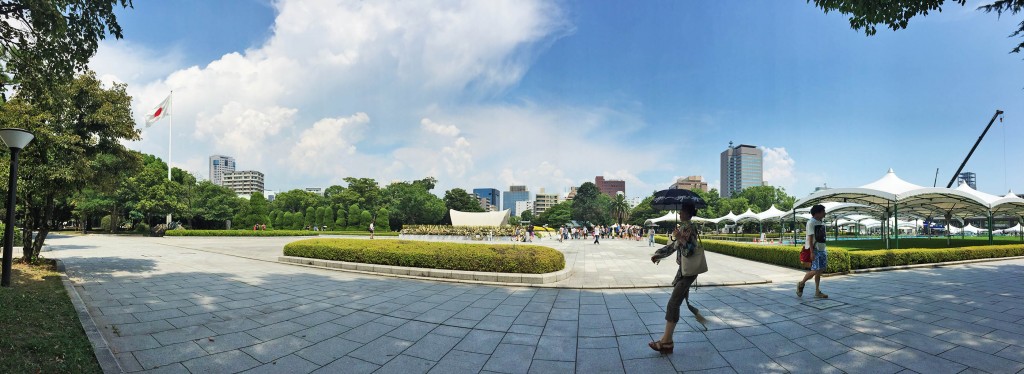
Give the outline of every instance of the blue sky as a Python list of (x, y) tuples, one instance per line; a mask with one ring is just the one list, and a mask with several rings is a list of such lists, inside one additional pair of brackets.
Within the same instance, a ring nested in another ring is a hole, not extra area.
[[(851, 29), (844, 15), (826, 14), (804, 2), (534, 2), (530, 1), (420, 2), (248, 1), (138, 2), (135, 9), (119, 12), (126, 39), (104, 41), (92, 67), (108, 80), (128, 83), (138, 118), (175, 90), (172, 164), (206, 176), (205, 159), (212, 154), (234, 155), (240, 168), (266, 172), (268, 190), (334, 185), (347, 176), (371, 177), (383, 182), (437, 176), (440, 189), (490, 187), (506, 190), (511, 183), (562, 192), (597, 175), (625, 179), (629, 196), (667, 187), (677, 176), (700, 175), (717, 185), (720, 154), (730, 141), (766, 147), (766, 181), (801, 197), (817, 186), (850, 187), (872, 182), (891, 168), (909, 182), (929, 186), (939, 168), (939, 185), (946, 183), (997, 108), (1005, 111), (964, 169), (978, 173), (978, 189), (1001, 196), (1009, 188), (1024, 193), (1024, 176), (1017, 161), (1024, 158), (1024, 55), (1007, 53), (1019, 40), (1007, 38), (1021, 19), (975, 12), (976, 4), (947, 6), (943, 12), (913, 19), (905, 31), (880, 30), (873, 38)], [(167, 157), (167, 122), (145, 130), (133, 148)]]

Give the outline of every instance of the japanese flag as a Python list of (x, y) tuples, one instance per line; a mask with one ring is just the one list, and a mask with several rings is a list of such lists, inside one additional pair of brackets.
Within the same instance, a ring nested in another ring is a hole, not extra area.
[(147, 128), (151, 126), (154, 123), (165, 117), (170, 115), (171, 101), (171, 95), (169, 94), (159, 105), (147, 113), (146, 118), (146, 122)]

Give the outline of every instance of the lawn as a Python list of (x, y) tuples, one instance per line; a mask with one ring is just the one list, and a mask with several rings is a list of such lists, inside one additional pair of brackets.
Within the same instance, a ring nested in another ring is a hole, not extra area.
[(62, 284), (59, 273), (54, 270), (52, 265), (30, 265), (14, 263), (12, 275), (12, 287), (0, 287), (0, 349), (0, 373), (98, 373), (102, 372), (71, 302)]

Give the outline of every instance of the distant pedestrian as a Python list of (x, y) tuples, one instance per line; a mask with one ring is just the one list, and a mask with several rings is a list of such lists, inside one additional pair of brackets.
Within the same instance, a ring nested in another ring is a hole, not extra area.
[(648, 235), (649, 247), (652, 246), (653, 246), (655, 234), (654, 228), (653, 227), (648, 230)]
[(811, 263), (811, 270), (806, 273), (802, 281), (797, 284), (797, 296), (802, 298), (805, 283), (813, 277), (815, 282), (815, 298), (828, 298), (828, 295), (821, 292), (820, 287), (820, 281), (821, 275), (827, 267), (827, 257), (826, 244), (827, 236), (826, 227), (823, 221), (825, 214), (825, 208), (821, 204), (812, 206), (811, 211), (812, 219), (809, 220), (806, 227), (806, 233), (805, 248), (810, 249)]
[(601, 235), (600, 229), (598, 226), (594, 226), (593, 233), (594, 237), (594, 241), (593, 244), (600, 244), (599, 240)]
[(369, 225), (370, 239), (374, 239), (374, 233), (375, 229), (374, 224), (372, 221)]
[(261, 231), (266, 231), (266, 224), (264, 223), (265, 224), (261, 224)]
[(253, 230), (256, 231), (259, 229), (259, 224), (254, 224)]
[(651, 259), (656, 265), (662, 259), (667, 257), (676, 252), (676, 261), (679, 266), (673, 282), (673, 290), (666, 309), (666, 327), (661, 339), (649, 343), (650, 348), (661, 353), (672, 353), (674, 348), (673, 337), (674, 330), (680, 318), (680, 310), (682, 302), (686, 301), (688, 309), (696, 316), (701, 324), (703, 318), (695, 307), (691, 306), (688, 299), (690, 286), (696, 281), (698, 275), (708, 271), (703, 249), (699, 244), (697, 229), (690, 220), (695, 215), (696, 209), (692, 203), (681, 207), (679, 214), (681, 225), (671, 234), (675, 240), (671, 243), (657, 250)]

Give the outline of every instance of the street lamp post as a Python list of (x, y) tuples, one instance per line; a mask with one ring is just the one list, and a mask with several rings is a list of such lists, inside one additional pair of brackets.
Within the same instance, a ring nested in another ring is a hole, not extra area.
[(14, 128), (0, 129), (0, 139), (10, 148), (11, 154), (7, 208), (2, 265), (2, 276), (0, 276), (0, 286), (7, 287), (11, 285), (13, 250), (14, 225), (16, 198), (16, 190), (18, 163), (18, 154), (35, 136), (26, 130)]

